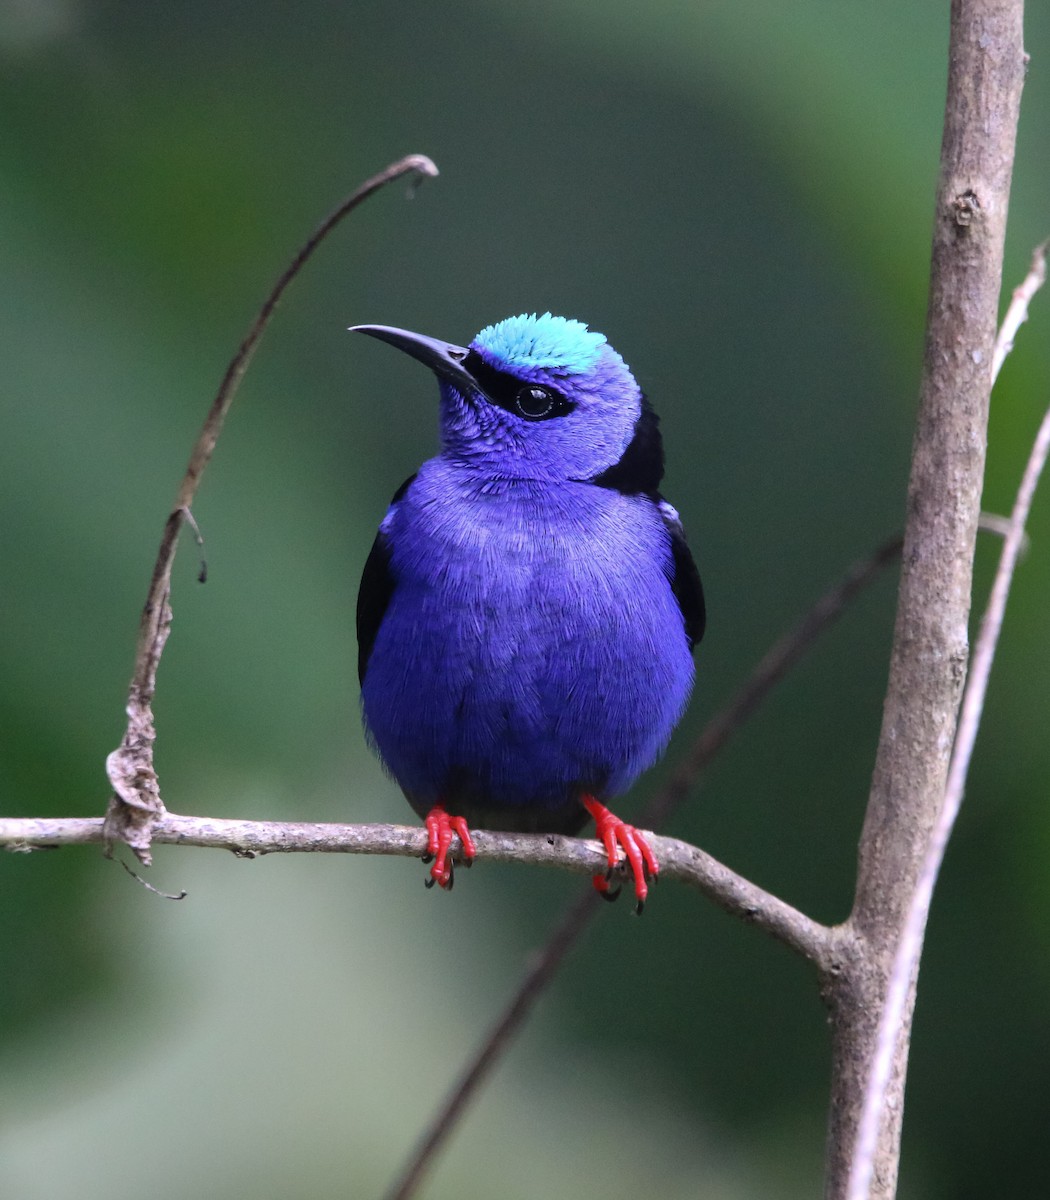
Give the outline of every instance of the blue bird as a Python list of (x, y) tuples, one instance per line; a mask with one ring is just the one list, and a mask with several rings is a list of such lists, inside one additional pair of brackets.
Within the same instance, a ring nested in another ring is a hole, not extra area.
[(362, 709), (367, 738), (428, 828), (429, 886), (452, 887), (451, 840), (458, 834), (465, 864), (475, 857), (469, 828), (577, 833), (591, 814), (608, 855), (609, 871), (593, 882), (610, 899), (612, 872), (626, 855), (640, 910), (659, 865), (644, 837), (609, 811), (604, 802), (624, 792), (662, 753), (687, 704), (693, 681), (692, 649), (704, 633), (705, 607), (700, 579), (675, 509), (659, 493), (664, 458), (658, 419), (626, 365), (604, 337), (580, 322), (548, 314), (516, 316), (484, 328), (466, 348), (379, 324), (352, 327), (398, 348), (428, 366), (439, 379), (441, 450), (395, 493), (364, 568), (357, 611)]

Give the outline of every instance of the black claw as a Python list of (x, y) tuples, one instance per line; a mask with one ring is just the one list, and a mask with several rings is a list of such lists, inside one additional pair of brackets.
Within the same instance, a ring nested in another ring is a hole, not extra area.
[(621, 893), (622, 889), (621, 887), (617, 887), (614, 891), (600, 891), (599, 893), (604, 901), (611, 903), (616, 901)]
[(461, 864), (464, 868), (469, 869), (473, 866), (474, 858), (472, 857), (468, 857), (461, 860)]
[(424, 880), (424, 884), (427, 889), (431, 889), (435, 884), (436, 880), (432, 877), (429, 877)]
[(428, 852), (424, 852), (421, 856), (421, 860), (424, 865), (429, 865), (433, 861), (434, 857), (433, 853)]
[(639, 900), (636, 905), (633, 914), (640, 917), (643, 913), (645, 905), (645, 900)]
[(453, 889), (454, 883), (454, 860), (450, 857), (448, 860), (448, 873), (447, 882), (443, 885), (445, 890), (449, 892)]

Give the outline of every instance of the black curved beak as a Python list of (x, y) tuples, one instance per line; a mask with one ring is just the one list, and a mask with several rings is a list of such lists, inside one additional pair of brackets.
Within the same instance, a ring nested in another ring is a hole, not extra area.
[(473, 392), (483, 392), (474, 376), (463, 365), (469, 353), (469, 349), (399, 328), (380, 325), (359, 325), (349, 327), (349, 331), (363, 333), (388, 343), (428, 366), (434, 373), (462, 389), (466, 388)]

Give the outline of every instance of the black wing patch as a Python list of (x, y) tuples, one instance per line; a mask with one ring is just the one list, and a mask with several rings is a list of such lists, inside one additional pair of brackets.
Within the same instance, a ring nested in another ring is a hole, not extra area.
[[(363, 683), (369, 660), (384, 616), (395, 588), (395, 581), (390, 568), (390, 551), (386, 538), (381, 529), (377, 534), (363, 570), (357, 599), (356, 624), (358, 643), (358, 670), (359, 682)], [(416, 477), (415, 473), (402, 484), (391, 500), (391, 507), (401, 499)]]
[(659, 498), (658, 507), (671, 539), (674, 574), (672, 581), (672, 588), (683, 616), (687, 638), (692, 649), (702, 640), (706, 625), (706, 606), (700, 575), (687, 542), (682, 524), (675, 509), (664, 498)]
[(706, 606), (701, 580), (677, 512), (658, 492), (664, 471), (664, 454), (658, 416), (643, 394), (640, 413), (631, 440), (617, 462), (589, 481), (595, 485), (615, 490), (627, 495), (646, 495), (656, 504), (670, 536), (673, 560), (672, 589), (682, 613), (690, 650), (702, 640), (706, 625)]
[(590, 481), (595, 485), (615, 490), (627, 495), (646, 494), (656, 499), (664, 471), (664, 455), (658, 417), (643, 394), (641, 404), (641, 411), (635, 426), (632, 438), (618, 461)]

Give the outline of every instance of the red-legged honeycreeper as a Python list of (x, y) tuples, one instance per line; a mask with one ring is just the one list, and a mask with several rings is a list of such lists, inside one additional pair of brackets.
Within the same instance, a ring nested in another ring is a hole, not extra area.
[(659, 493), (664, 458), (658, 420), (625, 363), (603, 336), (577, 321), (545, 314), (513, 317), (483, 329), (466, 348), (392, 327), (364, 324), (353, 329), (387, 342), (430, 367), (439, 381), (441, 450), (396, 492), (364, 568), (356, 611), (362, 704), (366, 736), (429, 830), (430, 886), (452, 887), (451, 836), (458, 834), (465, 863), (475, 854), (468, 828), (576, 833), (592, 815), (608, 855), (610, 872), (595, 877), (595, 886), (609, 897), (612, 868), (626, 855), (640, 909), (659, 866), (644, 838), (605, 807), (660, 756), (686, 706), (693, 680), (692, 650), (704, 631), (705, 609), (701, 582), (675, 509)]

